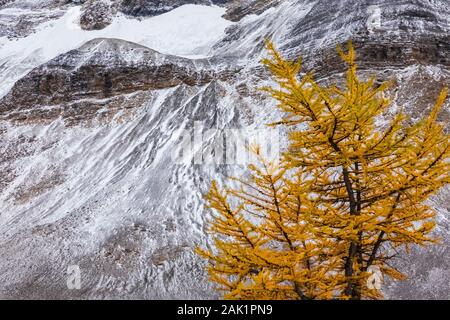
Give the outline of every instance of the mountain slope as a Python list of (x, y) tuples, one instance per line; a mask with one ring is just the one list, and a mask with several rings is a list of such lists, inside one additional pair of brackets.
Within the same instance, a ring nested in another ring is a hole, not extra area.
[[(212, 179), (243, 172), (244, 166), (181, 163), (174, 158), (182, 128), (193, 135), (196, 124), (218, 130), (205, 133), (203, 151), (218, 144), (225, 129), (242, 128), (250, 138), (277, 116), (271, 107), (274, 103), (256, 89), (271, 82), (260, 64), (264, 39), (270, 36), (286, 56), (305, 56), (305, 70), (315, 70), (316, 77), (325, 82), (340, 78), (343, 67), (335, 52), (335, 45), (352, 39), (357, 49), (362, 75), (376, 74), (379, 80), (392, 79), (396, 85), (391, 92), (395, 99), (394, 109), (402, 107), (415, 117), (427, 111), (442, 86), (450, 84), (450, 12), (445, 0), (318, 1), (296, 0), (263, 2), (255, 0), (224, 2), (222, 7), (185, 5), (163, 14), (139, 20), (118, 13), (104, 30), (83, 31), (77, 23), (83, 8), (70, 3), (55, 6), (38, 25), (36, 33), (23, 32), (16, 41), (0, 36), (0, 243), (0, 298), (217, 298), (206, 278), (202, 263), (192, 252), (194, 244), (206, 241), (204, 222), (208, 215), (201, 197)], [(431, 201), (440, 211), (437, 233), (444, 239), (443, 245), (425, 249), (417, 248), (398, 263), (412, 278), (402, 283), (387, 283), (385, 291), (388, 298), (449, 298), (450, 282), (438, 279), (448, 279), (450, 255), (448, 189)], [(70, 265), (80, 265), (82, 280), (82, 290), (68, 290), (66, 269)], [(14, 14), (29, 15), (23, 1), (15, 1), (0, 12), (0, 24)], [(381, 27), (368, 25), (375, 3), (381, 11)], [(48, 40), (68, 29), (74, 31), (57, 45)], [(203, 33), (196, 23), (200, 17), (211, 27)], [(441, 117), (449, 121), (448, 103)], [(194, 149), (186, 157), (198, 157), (200, 150)]]

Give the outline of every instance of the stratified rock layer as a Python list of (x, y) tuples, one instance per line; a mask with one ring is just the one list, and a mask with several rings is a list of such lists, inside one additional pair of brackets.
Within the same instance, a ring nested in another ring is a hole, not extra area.
[[(228, 80), (236, 70), (212, 69), (211, 61), (205, 60), (194, 61), (184, 58), (161, 54), (149, 48), (125, 41), (116, 39), (93, 39), (78, 49), (68, 52), (33, 70), (26, 76), (18, 81), (7, 96), (0, 100), (0, 113), (7, 119), (29, 121), (35, 119), (48, 120), (53, 117), (60, 116), (64, 109), (68, 108), (72, 111), (64, 116), (72, 115), (76, 110), (77, 118), (81, 117), (83, 113), (92, 114), (91, 107), (99, 104), (94, 100), (110, 99), (123, 95), (143, 91), (147, 91), (171, 88), (179, 85), (196, 86), (202, 86), (215, 80)], [(74, 111), (72, 104), (83, 99), (83, 107), (78, 105)], [(46, 111), (49, 107), (56, 107), (50, 112)]]

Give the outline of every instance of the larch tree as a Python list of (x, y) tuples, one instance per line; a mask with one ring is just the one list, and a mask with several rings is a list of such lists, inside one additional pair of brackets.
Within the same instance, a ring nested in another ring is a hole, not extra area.
[(449, 169), (450, 141), (437, 117), (446, 99), (447, 89), (443, 90), (429, 114), (413, 124), (402, 111), (387, 119), (386, 114), (392, 102), (386, 96), (388, 83), (377, 85), (374, 78), (365, 81), (358, 78), (354, 49), (350, 43), (347, 52), (338, 47), (339, 54), (348, 67), (344, 85), (324, 86), (315, 81), (309, 73), (300, 78), (301, 62), (285, 60), (271, 43), (267, 44), (271, 57), (263, 61), (276, 82), (276, 86), (264, 88), (278, 103), (277, 107), (286, 115), (273, 125), (286, 127), (289, 133), (289, 144), (280, 161), (269, 161), (260, 156), (258, 162), (249, 166), (249, 179), (234, 178), (236, 187), (220, 188), (215, 181), (205, 199), (214, 214), (208, 229), (215, 241), (210, 249), (197, 248), (197, 252), (207, 260), (209, 276), (228, 299), (343, 299), (382, 298), (381, 290), (369, 285), (370, 270), (374, 267), (393, 279), (403, 279), (404, 275), (389, 262), (402, 250), (412, 245), (426, 245), (438, 241), (433, 236), (435, 210), (426, 203), (427, 199), (450, 181)]

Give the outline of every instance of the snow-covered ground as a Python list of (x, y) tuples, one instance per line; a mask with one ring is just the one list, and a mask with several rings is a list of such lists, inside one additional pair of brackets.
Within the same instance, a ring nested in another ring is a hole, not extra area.
[[(43, 23), (36, 32), (24, 38), (10, 40), (6, 37), (0, 37), (0, 97), (6, 94), (15, 82), (35, 67), (44, 63), (63, 53), (76, 48), (88, 41), (97, 38), (116, 38), (133, 42), (149, 47), (162, 53), (187, 57), (207, 57), (210, 53), (211, 47), (224, 36), (226, 28), (233, 23), (222, 18), (226, 8), (214, 6), (190, 5), (184, 5), (164, 14), (154, 17), (138, 20), (119, 14), (115, 18), (112, 24), (102, 30), (88, 31), (81, 29), (79, 22), (81, 11), (81, 6), (76, 6), (69, 9), (60, 19)], [(23, 15), (29, 13), (28, 10), (14, 9), (5, 9), (0, 11), (0, 15)]]

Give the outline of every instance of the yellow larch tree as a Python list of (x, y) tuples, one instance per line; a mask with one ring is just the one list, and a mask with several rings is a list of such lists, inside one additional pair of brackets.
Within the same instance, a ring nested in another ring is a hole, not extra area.
[(258, 165), (250, 165), (248, 179), (234, 179), (240, 188), (220, 190), (215, 181), (206, 197), (210, 208), (216, 213), (211, 223), (209, 231), (215, 236), (214, 249), (209, 251), (200, 249), (196, 250), (210, 262), (208, 270), (212, 280), (226, 293), (225, 297), (232, 299), (325, 299), (332, 298), (336, 289), (344, 280), (333, 272), (340, 263), (340, 258), (327, 248), (332, 248), (332, 241), (326, 238), (315, 239), (309, 224), (305, 223), (304, 214), (316, 208), (308, 196), (312, 181), (304, 179), (305, 173), (299, 170), (287, 180), (286, 169), (275, 162), (267, 161), (259, 155), (259, 151), (255, 150), (258, 157)]
[(278, 108), (286, 114), (280, 121), (271, 125), (285, 126), (289, 132), (289, 144), (281, 162), (271, 162), (259, 157), (259, 162), (249, 166), (250, 179), (235, 179), (238, 187), (219, 188), (215, 181), (205, 199), (214, 213), (209, 230), (216, 240), (210, 250), (197, 249), (198, 253), (208, 261), (208, 272), (211, 278), (225, 293), (225, 299), (341, 299), (382, 298), (381, 290), (367, 285), (371, 267), (376, 267), (384, 274), (395, 279), (403, 279), (404, 275), (388, 263), (402, 250), (412, 245), (425, 245), (436, 242), (431, 233), (435, 225), (435, 212), (425, 201), (450, 181), (449, 169), (450, 141), (437, 117), (446, 99), (447, 89), (443, 90), (429, 114), (413, 124), (402, 111), (387, 119), (387, 112), (392, 102), (386, 96), (389, 83), (377, 85), (374, 78), (365, 81), (358, 78), (354, 49), (350, 43), (347, 52), (338, 47), (338, 52), (348, 68), (343, 86), (325, 86), (316, 82), (310, 74), (299, 77), (302, 62), (285, 60), (270, 42), (266, 45), (272, 56), (262, 62), (272, 74), (277, 86), (264, 88), (278, 103)]

